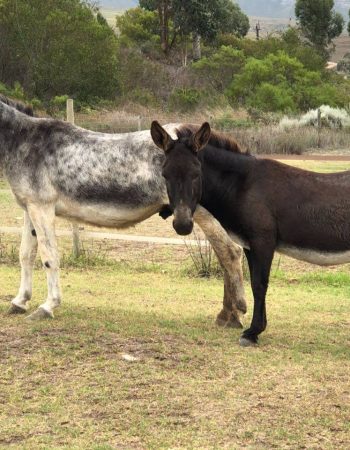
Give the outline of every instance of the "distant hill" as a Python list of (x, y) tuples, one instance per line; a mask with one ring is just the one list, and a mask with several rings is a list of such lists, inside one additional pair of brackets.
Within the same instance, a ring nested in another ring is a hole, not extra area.
[(102, 8), (106, 9), (121, 10), (131, 8), (138, 6), (139, 2), (138, 0), (99, 0), (98, 2), (101, 7)]
[[(259, 0), (237, 0), (237, 2), (240, 6), (243, 11), (249, 16), (256, 16), (276, 18), (287, 18), (294, 17), (295, 4), (295, 0), (267, 0), (263, 1)], [(346, 20), (348, 18), (348, 14), (350, 7), (350, 0), (335, 0), (335, 6), (336, 10), (343, 14)]]
[[(295, 0), (237, 0), (237, 2), (245, 13), (249, 16), (255, 16), (277, 18), (285, 18), (294, 17), (294, 10)], [(105, 9), (121, 10), (134, 7), (138, 5), (138, 0), (99, 0), (100, 6)], [(348, 12), (350, 8), (350, 0), (335, 0), (337, 11), (341, 12), (347, 20), (348, 17)]]

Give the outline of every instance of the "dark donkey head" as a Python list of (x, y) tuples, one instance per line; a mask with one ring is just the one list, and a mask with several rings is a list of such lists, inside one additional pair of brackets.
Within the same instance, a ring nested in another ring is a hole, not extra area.
[(174, 214), (173, 226), (176, 232), (181, 235), (187, 235), (191, 233), (193, 228), (193, 214), (201, 198), (202, 192), (202, 176), (201, 165), (198, 159), (197, 155), (200, 150), (207, 145), (210, 138), (211, 130), (209, 124), (205, 123), (196, 131), (189, 136), (174, 140), (158, 122), (154, 121), (151, 127), (151, 133), (154, 143), (160, 148), (164, 150), (166, 156), (162, 172), (165, 179), (170, 204), (170, 208)]

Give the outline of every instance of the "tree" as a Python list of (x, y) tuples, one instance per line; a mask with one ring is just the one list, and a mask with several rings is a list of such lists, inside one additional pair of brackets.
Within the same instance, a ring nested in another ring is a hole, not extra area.
[(169, 24), (170, 18), (172, 14), (172, 0), (140, 0), (139, 3), (141, 8), (151, 11), (156, 11), (158, 12), (160, 27), (160, 31), (161, 47), (165, 54), (167, 54), (171, 45), (169, 42)]
[(114, 97), (118, 90), (117, 39), (112, 29), (102, 20), (96, 19), (96, 12), (88, 2), (79, 0), (2, 0), (0, 4), (0, 37), (2, 44), (0, 48), (0, 80), (10, 85), (15, 81), (19, 81), (24, 87), (27, 93), (42, 99), (49, 99), (57, 95), (67, 94), (83, 101), (98, 97), (103, 98)]
[[(166, 52), (172, 47), (169, 38), (169, 24), (171, 19), (174, 25), (175, 35), (178, 34), (185, 36), (192, 34), (194, 47), (194, 60), (200, 59), (200, 38), (209, 39), (214, 39), (220, 32), (237, 34), (243, 36), (249, 31), (249, 21), (246, 15), (242, 13), (238, 5), (234, 4), (231, 0), (140, 0), (140, 6), (146, 9), (158, 11), (160, 22), (162, 48)], [(173, 34), (172, 44), (176, 38)]]
[(249, 20), (242, 12), (239, 7), (230, 0), (173, 0), (174, 18), (175, 26), (182, 30), (182, 34), (192, 34), (193, 38), (193, 55), (195, 61), (201, 59), (200, 48), (200, 37), (204, 38), (208, 40), (214, 39), (219, 32), (231, 33), (243, 36), (246, 34), (249, 28)]
[(344, 20), (340, 13), (334, 12), (334, 0), (296, 0), (295, 13), (300, 25), (302, 31), (305, 37), (326, 57), (327, 55), (327, 46), (331, 43), (333, 39), (341, 34), (344, 26)]
[(140, 45), (146, 41), (153, 41), (157, 37), (159, 43), (159, 25), (157, 13), (154, 11), (150, 11), (140, 8), (133, 8), (125, 11), (124, 15), (117, 16), (116, 21), (120, 36), (124, 36), (130, 40), (136, 42)]
[(245, 59), (244, 52), (236, 49), (231, 46), (222, 46), (219, 50), (210, 57), (205, 57), (198, 61), (192, 64), (192, 70), (198, 78), (210, 86), (215, 90), (221, 93), (224, 93), (224, 91), (232, 81), (235, 75), (237, 75), (242, 69), (245, 63)]
[(307, 70), (300, 61), (283, 51), (279, 51), (275, 54), (269, 54), (262, 60), (252, 57), (248, 59), (242, 71), (234, 77), (232, 83), (226, 90), (226, 94), (232, 104), (242, 104), (265, 111), (304, 111), (325, 104), (332, 106), (346, 106), (350, 98), (349, 93), (344, 95), (337, 87), (334, 82), (328, 82), (323, 79), (321, 72)]
[[(347, 30), (350, 36), (350, 20), (349, 21), (348, 23)], [(350, 19), (350, 9), (349, 11), (349, 19)]]

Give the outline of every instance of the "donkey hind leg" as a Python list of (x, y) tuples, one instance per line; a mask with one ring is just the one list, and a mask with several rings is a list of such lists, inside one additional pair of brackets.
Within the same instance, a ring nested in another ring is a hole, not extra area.
[(37, 252), (37, 239), (35, 230), (27, 212), (24, 212), (24, 223), (21, 242), (20, 251), (21, 274), (21, 278), (19, 290), (17, 296), (12, 300), (10, 309), (9, 310), (9, 314), (16, 314), (25, 313), (27, 310), (27, 302), (31, 299), (32, 293), (32, 276), (33, 268)]
[(273, 256), (273, 246), (266, 248), (260, 247), (255, 248), (252, 244), (251, 250), (245, 250), (248, 262), (250, 272), (251, 284), (254, 300), (254, 307), (251, 325), (248, 329), (244, 331), (240, 339), (240, 345), (244, 347), (257, 345), (258, 340), (258, 335), (264, 331), (267, 325), (266, 304), (266, 294), (268, 286), (270, 272)]
[(27, 317), (28, 320), (39, 320), (45, 318), (53, 318), (53, 310), (60, 305), (60, 298), (61, 300), (59, 281), (59, 262), (54, 223), (55, 219), (55, 214), (54, 205), (34, 205), (32, 204), (28, 206), (28, 212), (37, 234), (38, 243), (40, 256), (47, 276), (48, 295), (46, 300), (37, 310)]
[(227, 233), (220, 224), (207, 210), (198, 205), (194, 214), (194, 219), (201, 228), (212, 246), (224, 271), (224, 293), (223, 308), (217, 317), (217, 325), (236, 328), (243, 328), (240, 316), (246, 313), (247, 309), (244, 290), (242, 266), (241, 263), (242, 251), (240, 247), (234, 243)]

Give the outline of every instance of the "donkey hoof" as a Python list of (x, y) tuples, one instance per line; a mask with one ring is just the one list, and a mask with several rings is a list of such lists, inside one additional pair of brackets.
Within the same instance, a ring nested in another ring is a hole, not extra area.
[(247, 338), (242, 336), (239, 340), (239, 343), (241, 347), (257, 347), (258, 345), (258, 343), (251, 340)]
[(10, 309), (9, 307), (8, 314), (14, 315), (12, 314), (24, 314), (26, 313), (26, 309), (19, 306), (15, 304), (11, 304)]
[(243, 328), (243, 324), (237, 319), (235, 318), (231, 318), (227, 320), (224, 320), (218, 317), (216, 320), (216, 324), (221, 327), (223, 327), (239, 329)]
[(27, 321), (37, 321), (45, 319), (50, 319), (54, 318), (53, 313), (49, 312), (43, 308), (41, 307), (38, 308), (38, 309), (28, 316), (26, 318)]

